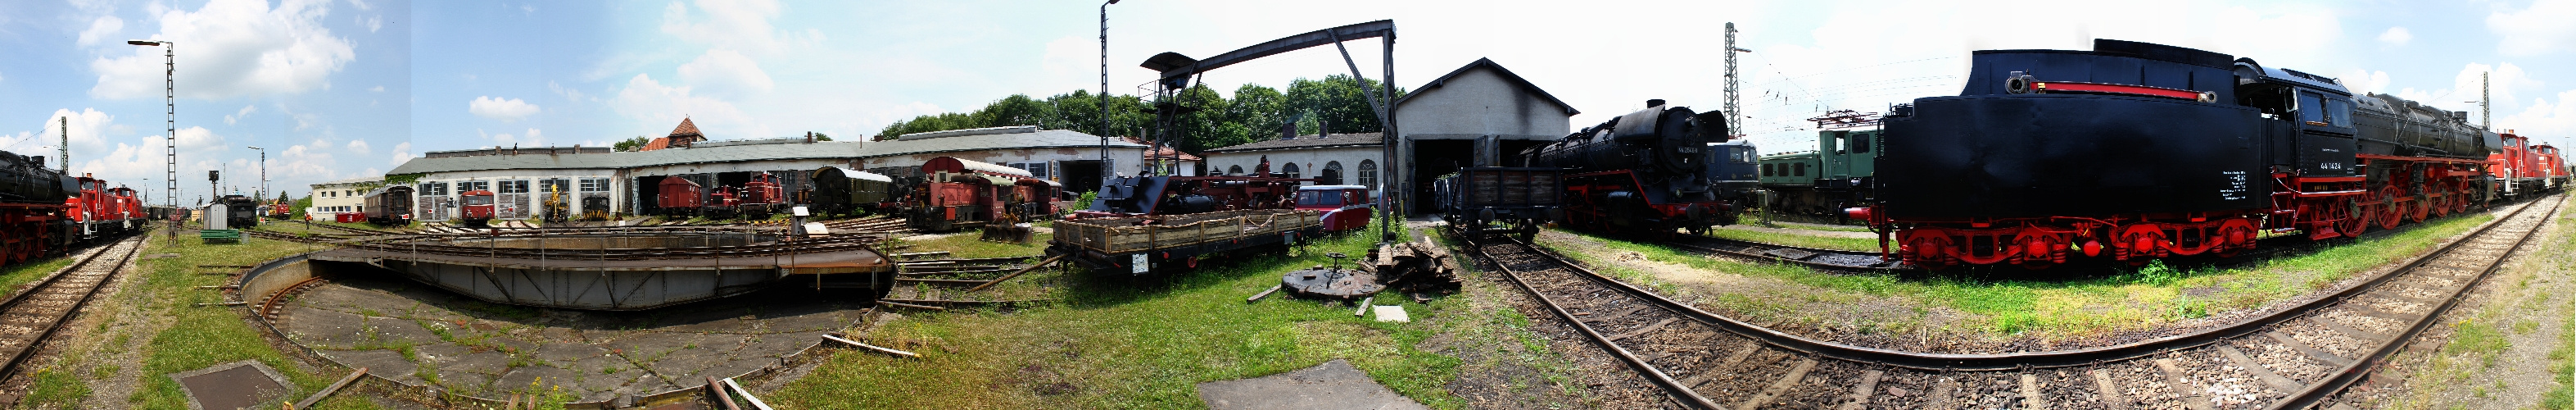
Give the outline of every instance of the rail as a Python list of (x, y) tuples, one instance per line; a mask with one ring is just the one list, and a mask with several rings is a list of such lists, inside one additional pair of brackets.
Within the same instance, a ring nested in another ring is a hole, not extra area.
[[(1481, 240), (1478, 253), (1550, 312), (1686, 404), (1704, 408), (1758, 407), (1779, 398), (1820, 365), (1854, 368), (1859, 384), (1843, 402), (1915, 400), (1914, 406), (1957, 405), (1958, 378), (2020, 379), (2020, 388), (2005, 399), (2047, 401), (2051, 390), (2090, 390), (2094, 396), (2122, 402), (2162, 400), (2154, 397), (2132, 397), (2113, 386), (2132, 383), (2157, 384), (2187, 405), (2235, 397), (2268, 400), (2271, 408), (2303, 408), (2323, 405), (2438, 320), (2523, 245), (2557, 210), (2561, 198), (2540, 209), (2530, 202), (2392, 270), (2325, 295), (2228, 324), (2145, 341), (2095, 348), (1992, 354), (1925, 353), (1856, 346), (1793, 335), (1717, 315), (1600, 274), (1526, 242)], [(1942, 380), (1935, 386), (1916, 386), (1933, 393), (1899, 398), (1883, 396), (1873, 385), (1902, 376), (1911, 380)], [(2376, 333), (2336, 317), (2407, 322), (2401, 334)], [(2377, 348), (2354, 358), (2317, 346), (2369, 344)], [(2240, 374), (2245, 386), (2229, 386), (2195, 378), (2208, 373)], [(1741, 406), (1723, 406), (1700, 391), (1735, 392)], [(2248, 356), (2237, 347), (2260, 345), (2296, 354)], [(2069, 370), (2093, 375), (2090, 383), (2066, 381)], [(1582, 295), (1582, 305), (1566, 304), (1562, 295)], [(1746, 365), (1749, 356), (1773, 358), (1764, 364)], [(2062, 382), (2043, 389), (2042, 378)], [(2417, 306), (2425, 309), (2411, 310), (2385, 306)]]

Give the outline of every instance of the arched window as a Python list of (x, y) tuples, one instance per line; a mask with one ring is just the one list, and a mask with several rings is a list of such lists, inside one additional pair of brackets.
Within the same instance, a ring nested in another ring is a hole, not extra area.
[(1338, 184), (1344, 183), (1341, 176), (1345, 175), (1342, 165), (1337, 161), (1329, 161), (1324, 166), (1323, 170), (1318, 174), (1319, 178), (1331, 179), (1327, 183)]
[(1288, 178), (1300, 178), (1300, 169), (1296, 163), (1291, 162), (1285, 164), (1282, 169)]
[(1227, 174), (1232, 175), (1239, 175), (1243, 173), (1243, 168), (1239, 165), (1235, 165), (1233, 166), (1229, 166), (1227, 170)]
[(1374, 187), (1377, 183), (1378, 176), (1377, 167), (1373, 160), (1364, 160), (1360, 162), (1356, 181), (1358, 185), (1370, 186)]

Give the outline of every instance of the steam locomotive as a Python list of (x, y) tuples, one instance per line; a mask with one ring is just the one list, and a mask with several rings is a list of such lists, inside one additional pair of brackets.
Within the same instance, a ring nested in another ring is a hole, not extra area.
[(2261, 234), (2299, 232), (2312, 239), (2356, 236), (2367, 230), (2468, 210), (2492, 197), (2487, 158), (2500, 147), (2500, 136), (2477, 129), (2461, 113), (2442, 111), (2388, 95), (2354, 95), (2337, 80), (2208, 51), (2155, 44), (2103, 39), (2090, 50), (1988, 50), (1974, 52), (1967, 84), (1959, 96), (1921, 98), (1889, 110), (1875, 178), (1876, 204), (1846, 210), (1847, 215), (1870, 221), (1887, 256), (1921, 267), (2012, 264), (2035, 269), (2066, 262), (2070, 256), (2107, 257), (2132, 263), (2179, 255), (2231, 255), (2252, 248)]
[(924, 174), (919, 181), (902, 184), (913, 189), (913, 193), (904, 197), (908, 225), (915, 229), (937, 232), (990, 225), (1010, 220), (1022, 222), (1053, 218), (1056, 210), (1052, 202), (1062, 189), (1055, 182), (1032, 178), (1027, 171), (1007, 166), (943, 156), (930, 159), (920, 168)]
[(1667, 106), (1663, 99), (1648, 100), (1649, 108), (1617, 117), (1545, 145), (1536, 146), (1521, 152), (1529, 166), (1562, 169), (1563, 206), (1559, 222), (1563, 227), (1609, 233), (1671, 237), (1678, 229), (1700, 235), (1712, 226), (1734, 224), (1742, 207), (1732, 195), (1721, 193), (1711, 165), (1710, 143), (1727, 141), (1725, 117), (1719, 111), (1697, 113), (1688, 108)]

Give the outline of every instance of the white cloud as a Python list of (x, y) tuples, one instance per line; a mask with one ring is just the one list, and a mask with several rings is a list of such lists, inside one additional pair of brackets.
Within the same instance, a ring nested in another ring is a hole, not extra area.
[(2348, 90), (2356, 94), (2383, 93), (2392, 80), (2385, 71), (2375, 71), (2356, 69), (2346, 73), (2338, 79), (2342, 81)]
[(692, 95), (691, 86), (666, 86), (644, 74), (639, 74), (629, 80), (625, 88), (607, 102), (620, 114), (642, 122), (656, 124), (677, 124), (683, 117), (694, 118), (694, 122), (709, 138), (758, 138), (772, 135), (767, 126), (755, 123), (750, 116), (730, 102), (704, 96)]
[(709, 50), (692, 61), (677, 67), (678, 79), (708, 94), (726, 97), (740, 97), (770, 91), (774, 86), (773, 79), (751, 59), (730, 49), (717, 48)]
[(482, 117), (508, 122), (515, 122), (529, 116), (536, 114), (540, 111), (540, 107), (515, 98), (506, 99), (481, 96), (469, 102), (469, 112)]
[(398, 166), (415, 157), (410, 153), (411, 147), (411, 142), (401, 142), (396, 145), (392, 151), (390, 164), (394, 164)]
[(781, 7), (775, 0), (698, 0), (694, 2), (701, 14), (691, 14), (689, 8), (678, 2), (670, 3), (665, 9), (661, 30), (685, 40), (724, 45), (763, 55), (770, 55), (781, 52), (791, 45), (819, 42), (823, 37), (819, 30), (783, 31), (774, 28), (772, 21), (780, 15)]
[(364, 16), (356, 18), (356, 23), (367, 28), (370, 33), (378, 32), (381, 28), (383, 24), (383, 20), (381, 16)]
[(553, 81), (549, 81), (547, 85), (549, 90), (563, 97), (568, 101), (578, 102), (585, 101), (589, 101), (596, 102), (596, 99), (591, 97), (575, 88), (568, 87), (564, 87)]
[(237, 113), (224, 116), (224, 120), (225, 124), (230, 125), (236, 124), (238, 119), (246, 118), (248, 114), (258, 111), (254, 105), (246, 105), (237, 111)]
[(2576, 0), (2534, 0), (2528, 8), (2520, 10), (2501, 10), (2491, 13), (2485, 21), (2489, 31), (2499, 36), (2498, 52), (2513, 56), (2540, 55), (2576, 47), (2576, 24), (2567, 23), (2576, 20)]
[(370, 153), (370, 146), (365, 140), (352, 139), (345, 146), (348, 151), (360, 155), (366, 155)]
[(2392, 46), (2401, 46), (2405, 45), (2411, 41), (2413, 37), (2410, 31), (2404, 27), (2400, 26), (2396, 27), (2392, 27), (2380, 34), (2377, 39), (2382, 42)]
[(2538, 90), (2546, 84), (2530, 77), (2526, 71), (2516, 64), (2504, 63), (2493, 66), (2482, 63), (2469, 63), (2455, 75), (2453, 84), (2449, 88), (2426, 91), (2409, 88), (2394, 93), (2403, 98), (2453, 111), (2470, 111), (2473, 121), (2478, 114), (2477, 107), (2481, 85), (2481, 74), (2487, 74), (2485, 86), (2489, 94), (2491, 105), (2496, 112), (2513, 112), (2525, 110), (2525, 102), (2520, 98), (2520, 90)]
[(545, 143), (540, 129), (531, 128), (526, 130), (523, 134), (515, 135), (505, 133), (499, 134), (492, 134), (480, 129), (476, 130), (483, 138), (492, 142), (494, 146), (539, 146)]
[(351, 3), (356, 7), (361, 10), (372, 10), (372, 5), (364, 0), (350, 0)]
[(373, 92), (381, 92), (386, 91), (384, 87), (380, 85), (372, 87), (367, 90)]
[[(148, 38), (179, 40), (175, 48), (189, 68), (176, 72), (188, 97), (213, 98), (280, 93), (289, 94), (330, 87), (327, 77), (355, 58), (353, 46), (318, 23), (328, 13), (327, 4), (306, 0), (286, 0), (272, 10), (264, 0), (212, 0), (197, 11), (168, 10), (159, 15), (160, 31)], [(162, 47), (128, 47), (128, 51), (94, 59), (89, 67), (100, 76), (89, 94), (97, 98), (141, 98), (161, 95), (164, 73)]]
[(77, 44), (84, 46), (98, 45), (108, 41), (121, 41), (112, 37), (121, 33), (125, 23), (120, 18), (113, 16), (103, 16), (94, 20), (89, 27), (81, 32), (78, 37)]
[[(7, 147), (24, 150), (36, 150), (38, 146), (53, 147), (63, 135), (61, 118), (69, 117), (70, 126), (69, 136), (75, 157), (94, 156), (98, 152), (108, 148), (107, 136), (111, 134), (125, 134), (133, 132), (130, 127), (116, 124), (113, 116), (90, 107), (77, 112), (67, 109), (59, 109), (47, 117), (42, 129), (38, 134), (26, 136), (37, 140), (22, 144), (18, 141), (9, 141)], [(39, 153), (34, 155), (54, 155), (50, 153)]]

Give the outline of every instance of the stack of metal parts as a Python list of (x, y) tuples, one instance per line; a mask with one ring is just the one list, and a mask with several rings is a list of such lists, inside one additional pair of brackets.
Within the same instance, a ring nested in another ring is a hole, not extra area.
[(1447, 248), (1423, 238), (1419, 241), (1388, 244), (1372, 250), (1368, 256), (1374, 267), (1377, 279), (1389, 289), (1412, 294), (1449, 294), (1457, 292), (1464, 282), (1455, 275), (1459, 268)]

